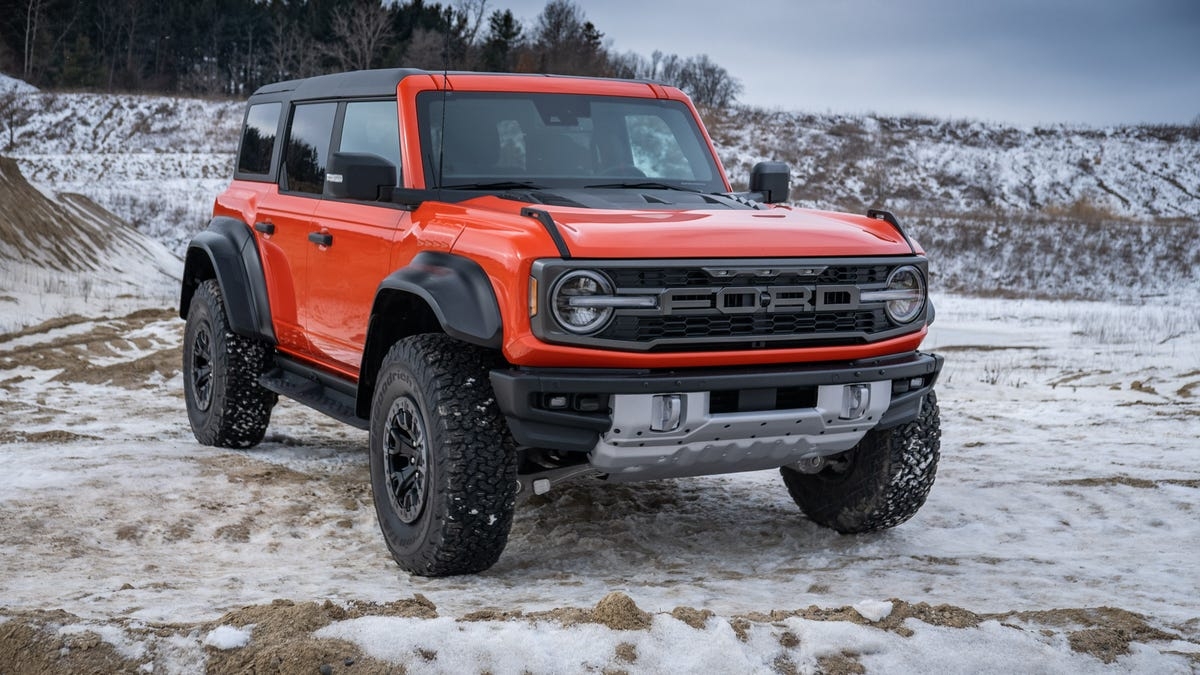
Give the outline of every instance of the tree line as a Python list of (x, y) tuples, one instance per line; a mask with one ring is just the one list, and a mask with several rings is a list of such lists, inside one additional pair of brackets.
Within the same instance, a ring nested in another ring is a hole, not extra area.
[(618, 53), (607, 47), (603, 34), (572, 0), (550, 0), (530, 26), (520, 22), (509, 9), (491, 9), (487, 0), (453, 0), (449, 4), (371, 0), (0, 0), (0, 69), (42, 88), (244, 96), (265, 83), (347, 70), (386, 67), (545, 73), (654, 79), (681, 87), (701, 106), (722, 107), (734, 102), (742, 90), (740, 82), (706, 55), (685, 57), (657, 52), (648, 57), (633, 53)]

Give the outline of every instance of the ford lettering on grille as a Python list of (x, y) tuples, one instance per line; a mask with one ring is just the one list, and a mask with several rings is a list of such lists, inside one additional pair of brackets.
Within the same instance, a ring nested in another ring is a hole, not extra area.
[(854, 310), (860, 308), (860, 288), (852, 285), (826, 285), (820, 286), (789, 286), (702, 288), (670, 289), (660, 293), (658, 305), (664, 315), (686, 314), (716, 310), (723, 314), (796, 313), (822, 311), (839, 311)]

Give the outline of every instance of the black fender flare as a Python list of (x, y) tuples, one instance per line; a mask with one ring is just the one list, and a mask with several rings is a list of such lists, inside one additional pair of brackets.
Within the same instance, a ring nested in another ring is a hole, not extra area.
[(247, 224), (234, 218), (218, 216), (212, 219), (206, 229), (195, 235), (188, 245), (182, 282), (179, 313), (181, 318), (186, 319), (192, 297), (198, 285), (207, 279), (215, 278), (220, 286), (224, 299), (230, 327), (233, 332), (243, 336), (262, 339), (275, 344), (264, 270), (252, 232)]
[(426, 251), (420, 253), (405, 267), (394, 272), (383, 280), (377, 290), (375, 306), (372, 311), (373, 321), (379, 308), (379, 297), (389, 291), (400, 291), (418, 296), (426, 302), (447, 334), (462, 341), (490, 348), (499, 348), (502, 343), (502, 322), (498, 302), (490, 280), (480, 265), (472, 259), (447, 253)]
[[(371, 313), (360, 373), (358, 392), (358, 413), (365, 417), (368, 412), (378, 370), (386, 353), (397, 340), (418, 333), (440, 330), (453, 338), (486, 348), (500, 349), (503, 338), (503, 323), (496, 294), (488, 275), (478, 263), (462, 256), (441, 252), (424, 251), (416, 255), (409, 264), (386, 277), (378, 286)], [(400, 307), (405, 307), (404, 316), (389, 320), (388, 314)]]

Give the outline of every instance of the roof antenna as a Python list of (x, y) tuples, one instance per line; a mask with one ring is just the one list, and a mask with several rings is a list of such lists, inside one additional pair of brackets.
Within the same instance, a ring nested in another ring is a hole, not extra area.
[(439, 139), (438, 168), (437, 184), (438, 200), (442, 202), (442, 192), (444, 168), (444, 148), (446, 132), (446, 112), (448, 93), (449, 33), (449, 29), (444, 34), (443, 49), (441, 54), (443, 62), (443, 80), (442, 84), (443, 102), (441, 113), (441, 133)]

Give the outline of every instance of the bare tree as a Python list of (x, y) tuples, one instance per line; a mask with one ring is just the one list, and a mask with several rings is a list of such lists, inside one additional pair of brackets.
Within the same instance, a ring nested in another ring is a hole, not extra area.
[(33, 113), (33, 94), (19, 91), (15, 89), (0, 93), (0, 116), (4, 119), (8, 134), (8, 141), (4, 151), (12, 151), (16, 146), (15, 132), (18, 127), (27, 122)]
[(620, 54), (608, 53), (608, 66), (609, 74), (614, 77), (627, 79), (652, 78), (653, 69), (650, 61), (636, 52), (627, 52)]
[(707, 55), (703, 54), (699, 56), (688, 58), (679, 77), (679, 84), (689, 95), (697, 105), (708, 107), (725, 107), (734, 102), (743, 89), (740, 82), (729, 75), (728, 71), (714, 62)]
[(334, 38), (333, 43), (327, 46), (328, 52), (341, 68), (348, 70), (358, 70), (371, 68), (376, 61), (381, 45), (391, 36), (391, 20), (390, 11), (377, 0), (358, 0), (347, 13), (340, 7), (334, 10), (331, 26)]
[(569, 0), (550, 0), (538, 17), (533, 38), (534, 48), (540, 52), (541, 69), (548, 72), (578, 75), (600, 75), (605, 69), (604, 49), (601, 41), (603, 36), (578, 6)]
[(25, 16), (23, 57), (23, 76), (27, 81), (31, 78), (33, 71), (35, 50), (41, 16), (46, 4), (46, 0), (27, 0)]
[(465, 20), (462, 36), (465, 42), (470, 45), (474, 45), (484, 21), (487, 4), (487, 0), (455, 0), (454, 4), (455, 12)]
[(445, 35), (436, 31), (419, 28), (414, 30), (412, 36), (405, 49), (404, 58), (405, 63), (411, 67), (432, 70), (441, 70), (448, 65), (447, 40)]
[(318, 51), (313, 49), (303, 30), (281, 21), (275, 24), (269, 46), (269, 65), (274, 80), (280, 80), (308, 77), (319, 73)]

